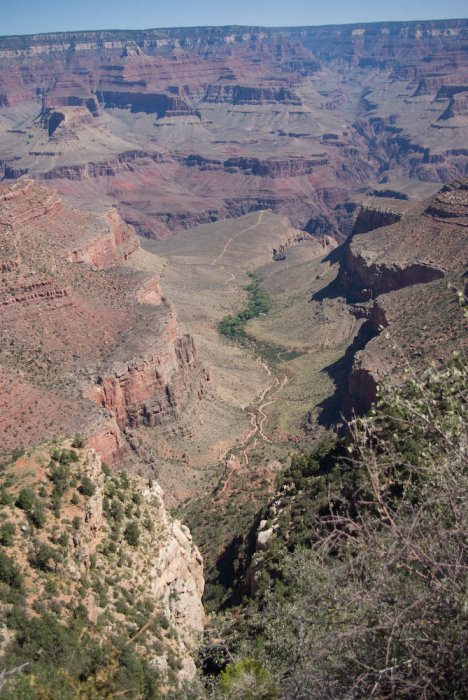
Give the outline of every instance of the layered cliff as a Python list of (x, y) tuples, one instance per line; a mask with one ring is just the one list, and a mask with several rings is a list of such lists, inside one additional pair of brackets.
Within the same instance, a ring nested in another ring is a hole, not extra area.
[[(402, 175), (421, 181), (446, 182), (467, 173), (465, 96), (468, 73), (465, 47), (467, 28), (466, 20), (268, 29), (247, 27), (184, 28), (163, 30), (82, 32), (21, 37), (0, 37), (0, 114), (0, 172), (7, 178), (35, 177), (47, 179), (70, 199), (92, 205), (114, 202), (125, 219), (147, 236), (166, 238), (187, 227), (266, 208), (289, 215), (292, 225), (342, 238), (353, 229), (352, 203), (377, 184)], [(325, 201), (321, 193), (334, 190), (335, 198)]]
[(128, 450), (123, 434), (125, 427), (141, 425), (176, 432), (190, 430), (188, 419), (203, 395), (208, 376), (198, 362), (192, 336), (179, 332), (174, 312), (161, 292), (158, 278), (150, 273), (133, 271), (123, 266), (140, 248), (134, 231), (113, 208), (102, 214), (82, 211), (66, 206), (55, 192), (32, 181), (20, 181), (0, 190), (0, 243), (1, 247), (0, 300), (2, 339), (0, 346), (0, 367), (5, 380), (0, 415), (0, 422), (6, 448), (13, 448), (18, 442), (26, 446), (61, 433), (83, 433), (108, 462), (122, 460)]
[[(446, 359), (452, 350), (461, 350), (464, 346), (463, 316), (457, 305), (454, 289), (462, 289), (462, 279), (468, 246), (466, 231), (468, 224), (468, 181), (460, 180), (446, 186), (435, 196), (418, 205), (412, 205), (399, 222), (356, 235), (346, 244), (337, 280), (340, 289), (353, 304), (351, 311), (355, 315), (366, 319), (349, 352), (352, 363), (348, 386), (343, 399), (343, 410), (348, 416), (354, 411), (364, 413), (375, 400), (378, 381), (389, 373), (400, 379), (407, 364), (419, 365), (425, 359)], [(387, 327), (390, 339), (381, 336), (381, 329)]]

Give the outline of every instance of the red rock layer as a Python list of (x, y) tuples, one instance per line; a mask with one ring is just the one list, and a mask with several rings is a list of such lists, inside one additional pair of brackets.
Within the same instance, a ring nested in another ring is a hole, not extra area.
[[(0, 407), (0, 431), (7, 449), (21, 445), (28, 446), (58, 434), (81, 432), (107, 462), (121, 459), (128, 449), (121, 430), (130, 425), (162, 426), (166, 430), (184, 430), (185, 410), (203, 396), (206, 378), (198, 364), (192, 337), (179, 333), (173, 312), (161, 295), (158, 279), (118, 267), (138, 248), (138, 241), (131, 226), (125, 224), (115, 210), (102, 215), (72, 209), (63, 204), (55, 193), (35, 182), (27, 181), (0, 188), (0, 366), (5, 390)], [(18, 414), (22, 415), (14, 430), (10, 420)]]
[[(450, 285), (462, 287), (462, 275), (468, 251), (468, 180), (461, 180), (443, 188), (439, 193), (426, 202), (403, 215), (398, 223), (354, 236), (347, 246), (341, 263), (337, 283), (355, 305), (351, 308), (355, 316), (367, 318), (350, 350), (354, 357), (342, 407), (346, 416), (353, 412), (365, 413), (376, 399), (377, 385), (386, 372), (400, 375), (425, 355), (426, 363), (449, 356), (451, 351), (466, 348), (466, 330), (462, 313)], [(383, 327), (389, 327), (391, 341), (385, 340), (380, 334)], [(399, 350), (392, 353), (392, 343), (398, 343)], [(450, 277), (452, 281), (448, 286), (443, 277)], [(426, 328), (429, 336), (424, 339)]]

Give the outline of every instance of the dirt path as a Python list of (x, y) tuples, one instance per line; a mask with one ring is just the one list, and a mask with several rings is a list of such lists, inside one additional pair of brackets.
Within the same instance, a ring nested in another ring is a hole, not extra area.
[(221, 252), (211, 263), (212, 266), (218, 263), (224, 255), (227, 250), (233, 241), (239, 237), (244, 233), (255, 228), (260, 224), (262, 219), (263, 211), (261, 211), (259, 215), (258, 221), (254, 224), (238, 232), (227, 241)]
[[(249, 468), (249, 452), (255, 449), (260, 438), (269, 443), (273, 441), (264, 433), (264, 424), (268, 420), (268, 416), (264, 409), (278, 399), (278, 394), (288, 381), (288, 377), (285, 373), (280, 380), (272, 371), (268, 364), (260, 358), (256, 359), (268, 374), (269, 380), (256, 401), (257, 406), (248, 411), (251, 428), (237, 448), (232, 447), (227, 449), (219, 459), (224, 462), (224, 472), (220, 481), (221, 487), (217, 487), (212, 497), (223, 503), (229, 486), (236, 472), (241, 471), (241, 462), (235, 455), (234, 450), (239, 451), (243, 458), (244, 468)], [(263, 400), (272, 392), (267, 401)]]
[[(268, 420), (268, 416), (264, 409), (278, 399), (278, 394), (288, 382), (288, 378), (286, 374), (280, 379), (272, 371), (268, 364), (259, 357), (258, 361), (273, 381), (267, 383), (257, 400), (257, 406), (250, 412), (250, 422), (252, 426), (252, 430), (247, 434), (240, 446), (244, 457), (245, 465), (248, 466), (249, 462), (248, 453), (256, 447), (259, 437), (266, 441), (271, 443), (273, 441), (264, 433), (264, 424)], [(264, 400), (268, 394), (273, 391), (266, 402)]]
[(275, 392), (271, 395), (270, 400), (262, 404), (258, 409), (259, 413), (262, 417), (258, 425), (259, 431), (258, 429), (259, 434), (264, 440), (268, 442), (272, 442), (271, 439), (266, 436), (263, 429), (264, 422), (268, 419), (268, 415), (264, 412), (264, 408), (269, 405), (273, 403), (278, 398), (277, 395), (281, 390), (287, 383), (288, 379), (287, 375), (284, 375), (280, 383), (278, 379), (278, 386)]

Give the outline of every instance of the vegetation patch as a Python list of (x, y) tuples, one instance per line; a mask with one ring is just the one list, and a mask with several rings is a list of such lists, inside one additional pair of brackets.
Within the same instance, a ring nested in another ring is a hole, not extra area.
[(249, 285), (245, 288), (248, 294), (248, 302), (246, 307), (235, 316), (231, 315), (225, 316), (218, 325), (218, 329), (221, 334), (231, 339), (235, 339), (239, 340), (245, 338), (245, 325), (247, 321), (260, 315), (267, 313), (270, 307), (269, 301), (267, 296), (261, 292), (260, 287), (261, 280), (255, 273), (249, 272), (247, 274), (251, 281)]
[[(456, 356), (447, 366), (413, 375), (404, 388), (382, 387), (377, 408), (367, 417), (351, 421), (347, 438), (335, 443), (330, 437), (312, 451), (294, 457), (278, 478), (277, 491), (269, 506), (258, 515), (250, 543), (241, 543), (238, 561), (248, 560), (232, 609), (217, 615), (203, 651), (203, 667), (214, 674), (215, 697), (290, 698), (294, 697), (321, 698), (439, 698), (462, 699), (467, 684), (466, 657), (466, 575), (468, 556), (465, 535), (468, 521), (466, 444), (467, 438), (468, 375), (465, 361)], [(272, 533), (265, 546), (255, 548), (256, 532), (268, 529)], [(255, 695), (246, 689), (256, 684)]]

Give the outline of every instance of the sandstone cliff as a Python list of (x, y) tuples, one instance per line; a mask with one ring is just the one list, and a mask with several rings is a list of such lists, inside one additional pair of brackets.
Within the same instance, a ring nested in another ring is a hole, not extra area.
[(6, 448), (21, 444), (27, 446), (60, 433), (82, 432), (109, 463), (121, 460), (128, 449), (122, 431), (127, 427), (145, 426), (171, 432), (189, 432), (188, 416), (196, 411), (196, 405), (204, 393), (207, 376), (197, 361), (193, 338), (179, 331), (173, 310), (162, 294), (158, 278), (149, 273), (133, 271), (123, 266), (140, 247), (134, 229), (123, 221), (114, 208), (100, 214), (73, 209), (63, 203), (57, 193), (33, 181), (20, 181), (0, 190), (0, 302), (2, 337), (0, 344), (0, 365), (2, 376), (7, 378), (0, 408), (0, 422)]

